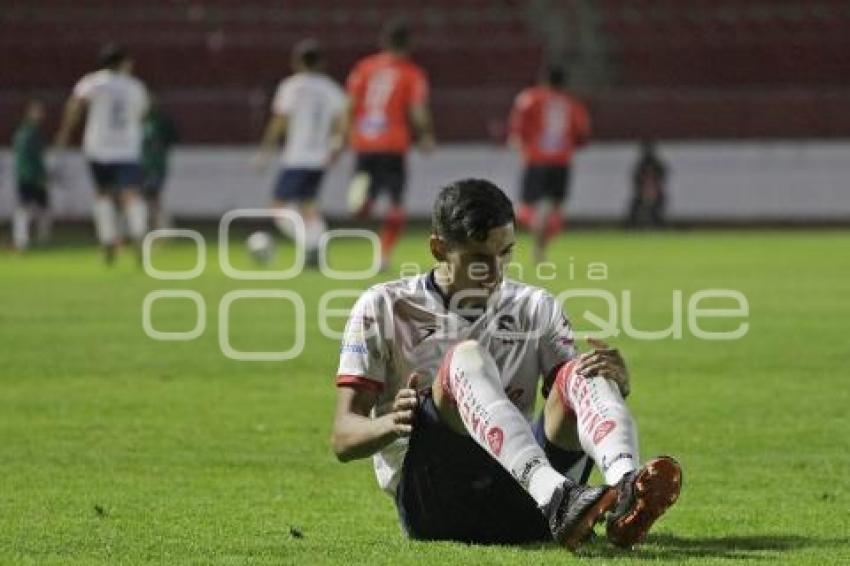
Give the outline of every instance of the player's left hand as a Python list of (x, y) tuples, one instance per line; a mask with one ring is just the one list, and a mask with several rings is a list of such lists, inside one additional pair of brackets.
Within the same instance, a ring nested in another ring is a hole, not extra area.
[(617, 349), (613, 348), (603, 341), (588, 337), (587, 342), (592, 350), (579, 356), (579, 363), (576, 371), (580, 375), (587, 378), (600, 377), (613, 380), (617, 385), (624, 398), (630, 393), (630, 377), (623, 358)]

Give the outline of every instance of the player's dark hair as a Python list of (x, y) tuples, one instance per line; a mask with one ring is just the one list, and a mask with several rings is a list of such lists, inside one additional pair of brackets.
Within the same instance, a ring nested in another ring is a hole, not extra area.
[(106, 44), (100, 49), (98, 57), (98, 64), (100, 68), (115, 69), (129, 58), (129, 54), (123, 46), (113, 43)]
[(457, 181), (441, 189), (434, 204), (432, 219), (432, 231), (448, 243), (462, 243), (470, 239), (481, 241), (486, 240), (491, 229), (514, 222), (514, 210), (510, 200), (499, 187), (487, 180), (474, 178), (470, 178)]
[(294, 58), (309, 69), (315, 69), (323, 63), (324, 57), (323, 51), (319, 42), (311, 37), (298, 42), (293, 49)]
[(563, 87), (567, 81), (567, 76), (566, 71), (562, 65), (552, 64), (546, 67), (544, 76), (547, 83), (556, 88)]
[(387, 23), (382, 30), (381, 35), (381, 39), (383, 47), (400, 51), (405, 51), (409, 48), (410, 42), (410, 29), (406, 21), (398, 18)]

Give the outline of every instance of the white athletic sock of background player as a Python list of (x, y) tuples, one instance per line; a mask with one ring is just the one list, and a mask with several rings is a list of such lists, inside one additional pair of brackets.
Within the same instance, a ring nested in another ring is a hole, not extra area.
[(29, 230), (30, 214), (27, 208), (22, 206), (15, 209), (13, 216), (12, 231), (14, 247), (19, 250), (23, 250), (27, 248), (29, 243)]
[(317, 213), (315, 213), (304, 216), (305, 226), (305, 247), (308, 252), (313, 252), (318, 249), (321, 237), (325, 232), (327, 228), (326, 224), (322, 216)]
[(38, 243), (42, 244), (46, 243), (50, 240), (52, 232), (52, 217), (51, 212), (47, 209), (43, 208), (39, 210), (36, 227), (37, 225), (36, 235)]
[(604, 475), (607, 484), (614, 485), (627, 473), (636, 469), (639, 463), (637, 427), (616, 383), (612, 380), (599, 377), (582, 377), (573, 371), (579, 365), (577, 360), (568, 363), (560, 370), (556, 380), (556, 386), (560, 388), (561, 399), (566, 400), (569, 405), (567, 409), (575, 412), (578, 437), (583, 449), (595, 462)]
[(114, 203), (110, 198), (105, 198), (101, 197), (96, 199), (94, 205), (93, 212), (97, 236), (100, 243), (105, 246), (115, 245), (118, 234), (117, 221), (117, 216)]
[[(296, 239), (296, 223), (289, 214), (285, 215), (282, 214), (273, 216), (273, 221), (275, 225), (285, 237), (293, 241)], [(278, 205), (274, 207), (278, 210), (285, 210), (297, 214), (298, 212), (292, 205)]]
[(498, 369), (491, 355), (475, 341), (470, 340), (459, 343), (453, 350), (444, 386), (448, 386), (465, 427), (473, 439), (480, 445), (510, 473), (541, 507), (549, 502), (556, 487), (565, 482), (565, 477), (552, 468), (541, 447), (537, 444), (530, 425), (518, 408), (505, 395)]
[(132, 198), (126, 205), (125, 209), (127, 221), (127, 227), (130, 238), (136, 242), (140, 242), (147, 232), (148, 212), (146, 203), (140, 198)]

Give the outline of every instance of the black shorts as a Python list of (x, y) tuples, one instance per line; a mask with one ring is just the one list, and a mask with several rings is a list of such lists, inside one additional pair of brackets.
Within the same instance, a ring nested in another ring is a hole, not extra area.
[(113, 194), (125, 189), (140, 189), (143, 181), (143, 172), (141, 166), (135, 162), (111, 162), (107, 163), (94, 161), (89, 161), (89, 167), (98, 193), (103, 194)]
[(49, 204), (48, 192), (43, 184), (22, 182), (18, 184), (18, 200), (21, 205), (26, 206), (35, 205), (42, 208), (47, 208)]
[[(506, 470), (470, 437), (457, 434), (440, 421), (436, 407), (430, 394), (425, 394), (417, 412), (417, 418), (403, 465), (401, 478), (396, 493), (396, 502), (402, 526), (411, 538), (426, 540), (449, 540), (480, 544), (517, 544), (550, 541), (551, 537), (546, 521), (535, 502)], [(583, 452), (568, 452), (554, 446), (545, 440), (541, 416), (534, 424), (535, 437), (558, 472), (564, 473), (583, 459), (589, 463)], [(585, 463), (580, 480), (585, 482), (590, 472), (590, 466)]]
[(387, 193), (393, 205), (401, 205), (406, 182), (406, 176), (405, 155), (397, 153), (362, 153), (357, 155), (356, 168), (356, 174), (365, 174), (369, 176), (368, 199), (373, 200), (377, 198), (383, 193)]
[(314, 200), (318, 194), (324, 172), (324, 169), (294, 168), (290, 168), (281, 170), (278, 176), (273, 193), (275, 198), (280, 201), (294, 201), (298, 202)]
[(546, 199), (559, 204), (567, 198), (569, 192), (570, 170), (568, 166), (533, 165), (525, 168), (523, 175), (521, 201), (526, 204), (534, 204), (542, 199)]

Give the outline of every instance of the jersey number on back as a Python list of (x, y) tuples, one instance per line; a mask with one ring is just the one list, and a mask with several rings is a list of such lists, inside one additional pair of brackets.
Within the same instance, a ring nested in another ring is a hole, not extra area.
[(128, 124), (128, 114), (127, 107), (123, 100), (114, 97), (110, 102), (110, 109), (109, 118), (110, 128), (114, 131), (122, 131), (126, 129)]
[(388, 103), (397, 83), (398, 73), (392, 69), (385, 69), (376, 73), (368, 82), (364, 102), (365, 114), (360, 123), (360, 129), (364, 135), (376, 136), (386, 129), (388, 125), (387, 110)]

